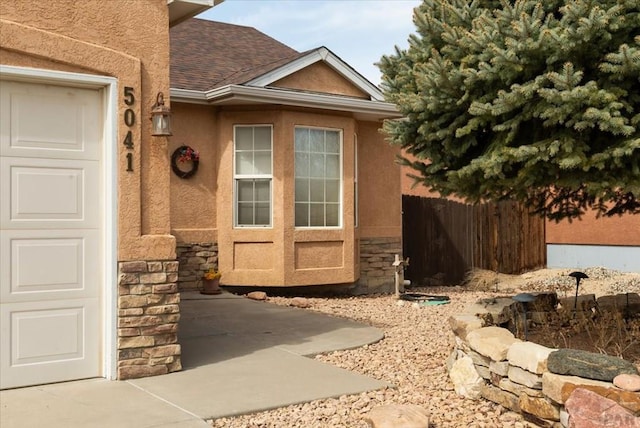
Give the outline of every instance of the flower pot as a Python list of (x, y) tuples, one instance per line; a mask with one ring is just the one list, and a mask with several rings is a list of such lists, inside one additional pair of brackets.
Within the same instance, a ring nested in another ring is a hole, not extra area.
[(201, 294), (212, 295), (220, 294), (223, 292), (220, 288), (220, 277), (212, 279), (202, 279), (203, 289), (201, 290)]

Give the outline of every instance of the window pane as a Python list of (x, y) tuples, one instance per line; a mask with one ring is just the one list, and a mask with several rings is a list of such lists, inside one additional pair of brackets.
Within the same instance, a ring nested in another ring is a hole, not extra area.
[(325, 162), (323, 154), (311, 154), (310, 161), (310, 177), (325, 177)]
[(266, 180), (255, 181), (255, 201), (264, 202), (270, 202), (271, 199), (270, 194), (270, 182)]
[(270, 225), (270, 203), (256, 203), (255, 208), (255, 225)]
[(326, 131), (326, 152), (329, 153), (340, 154), (340, 136), (338, 131)]
[(295, 150), (300, 151), (309, 152), (309, 130), (304, 128), (295, 128)]
[(310, 226), (325, 226), (324, 215), (324, 204), (312, 204), (310, 207)]
[(295, 179), (295, 202), (309, 202), (309, 179), (304, 178), (302, 179)]
[(237, 183), (237, 190), (238, 194), (237, 198), (239, 202), (253, 202), (254, 197), (253, 186), (253, 182), (250, 180), (239, 180)]
[(305, 203), (295, 203), (295, 226), (302, 227), (309, 226), (308, 218), (309, 214), (309, 204)]
[(235, 127), (235, 144), (236, 150), (253, 150), (253, 128), (249, 127)]
[(302, 153), (296, 152), (295, 157), (295, 177), (309, 177), (309, 153)]
[(271, 152), (254, 152), (254, 174), (271, 174)]
[(238, 203), (238, 225), (253, 225), (253, 203)]
[(253, 156), (252, 152), (236, 152), (236, 174), (253, 174)]
[(295, 226), (300, 227), (314, 227), (339, 226), (341, 217), (341, 188), (342, 184), (341, 169), (341, 135), (340, 131), (306, 128), (295, 128)]
[(338, 203), (340, 200), (340, 180), (327, 180), (325, 184), (326, 188), (326, 201), (331, 202)]
[(326, 226), (339, 226), (339, 204), (327, 204), (326, 207)]
[(310, 182), (310, 202), (325, 202), (324, 187), (324, 180), (312, 179)]
[(254, 127), (254, 150), (266, 150), (271, 151), (271, 127), (264, 126), (260, 127)]
[(324, 131), (322, 130), (310, 129), (310, 152), (324, 152)]
[(326, 178), (339, 178), (340, 174), (339, 155), (326, 155)]

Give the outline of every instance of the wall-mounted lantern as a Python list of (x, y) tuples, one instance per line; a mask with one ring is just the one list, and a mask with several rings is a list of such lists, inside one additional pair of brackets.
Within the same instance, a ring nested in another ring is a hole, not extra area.
[(164, 97), (162, 92), (158, 92), (156, 103), (152, 108), (151, 116), (152, 124), (152, 136), (172, 136), (171, 127), (171, 112), (169, 108), (164, 105)]

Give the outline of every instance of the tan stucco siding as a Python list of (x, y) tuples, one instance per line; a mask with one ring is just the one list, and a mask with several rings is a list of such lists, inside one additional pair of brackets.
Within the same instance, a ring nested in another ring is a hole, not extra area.
[[(213, 107), (180, 105), (175, 104), (174, 118), (177, 125), (171, 141), (172, 150), (183, 144), (191, 145), (201, 153), (198, 173), (187, 181), (172, 176), (171, 207), (172, 227), (179, 242), (218, 242), (218, 265), (223, 274), (223, 285), (266, 285), (273, 286), (325, 284), (354, 282), (358, 278), (354, 205), (355, 143), (357, 121), (345, 115), (331, 115), (324, 112), (292, 111), (269, 108), (250, 110), (246, 107), (216, 111)], [(342, 163), (343, 175), (342, 226), (338, 228), (317, 229), (295, 228), (294, 191), (295, 187), (294, 164), (294, 130), (297, 125), (342, 130), (343, 142)], [(233, 132), (234, 125), (269, 125), (273, 127), (272, 227), (234, 228), (233, 170), (234, 154)], [(399, 237), (399, 208), (394, 230)], [(399, 195), (399, 181), (395, 181), (395, 193)], [(381, 142), (381, 135), (374, 133)], [(390, 217), (392, 213), (384, 212)]]
[(396, 156), (399, 152), (397, 148), (388, 144), (380, 132), (381, 124), (373, 122), (358, 122), (358, 175), (360, 234), (361, 238), (382, 237), (398, 237), (402, 235), (402, 215), (401, 168), (395, 161)]
[[(124, 0), (104, 1), (92, 0), (80, 2), (61, 0), (38, 2), (28, 0), (0, 1), (0, 47), (11, 54), (0, 57), (1, 64), (65, 71), (76, 71), (118, 78), (119, 97), (117, 118), (119, 154), (118, 165), (118, 259), (122, 260), (175, 258), (175, 240), (170, 236), (169, 199), (169, 168), (166, 138), (151, 136), (149, 116), (158, 92), (169, 93), (169, 56), (168, 11), (166, 0), (130, 1)], [(135, 111), (136, 123), (128, 129), (123, 122), (123, 114), (128, 107)], [(125, 106), (123, 89), (127, 86), (133, 88), (136, 100), (133, 106)], [(130, 128), (135, 147), (130, 152), (121, 144)], [(133, 172), (126, 172), (127, 153), (133, 154)]]
[(368, 99), (369, 96), (335, 71), (323, 62), (318, 62), (273, 83), (272, 86), (277, 87), (315, 92), (349, 96), (354, 97)]
[[(173, 135), (170, 139), (169, 156), (179, 147), (185, 145), (191, 147), (199, 152), (200, 159), (198, 169), (194, 175), (187, 179), (183, 179), (171, 173), (171, 223), (172, 233), (179, 242), (213, 242), (217, 241), (216, 196), (218, 189), (218, 162), (220, 142), (218, 134), (217, 115), (214, 107), (177, 103), (173, 103), (172, 110), (174, 119)], [(191, 165), (181, 165), (178, 161), (177, 166), (184, 171), (189, 169)]]
[(587, 213), (581, 220), (565, 221), (558, 223), (549, 220), (546, 225), (546, 242), (549, 244), (579, 244), (636, 246), (640, 245), (640, 215), (630, 215), (596, 218), (595, 213)]

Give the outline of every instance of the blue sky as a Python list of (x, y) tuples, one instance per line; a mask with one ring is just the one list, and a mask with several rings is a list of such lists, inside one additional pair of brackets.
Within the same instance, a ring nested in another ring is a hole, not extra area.
[(198, 16), (199, 18), (253, 27), (273, 38), (299, 51), (304, 51), (324, 45), (374, 84), (380, 84), (380, 72), (374, 64), (385, 54), (393, 54), (395, 45), (406, 49), (409, 34), (414, 32), (412, 17), (413, 8), (421, 4), (420, 0), (226, 0), (217, 6)]

